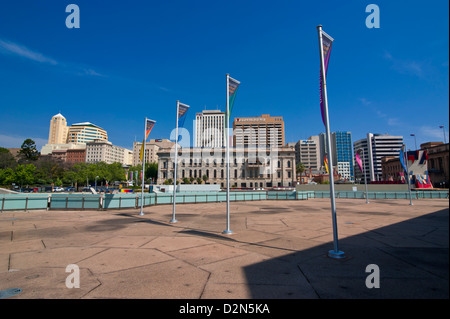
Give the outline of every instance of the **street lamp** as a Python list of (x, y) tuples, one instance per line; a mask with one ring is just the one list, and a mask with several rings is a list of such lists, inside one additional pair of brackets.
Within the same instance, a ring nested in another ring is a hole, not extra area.
[(410, 134), (410, 136), (413, 136), (415, 141), (415, 150), (417, 150), (417, 147), (416, 138), (415, 134)]
[(442, 125), (438, 127), (443, 129), (444, 139), (444, 144), (446, 144), (446, 140), (445, 129), (444, 125)]

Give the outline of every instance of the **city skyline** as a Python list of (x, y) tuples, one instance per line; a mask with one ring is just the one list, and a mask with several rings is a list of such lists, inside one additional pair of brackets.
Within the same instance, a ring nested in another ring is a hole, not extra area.
[(381, 16), (380, 29), (369, 29), (365, 24), (367, 4), (351, 2), (339, 4), (330, 1), (320, 4), (300, 4), (293, 1), (210, 3), (202, 0), (191, 4), (175, 1), (165, 3), (141, 2), (136, 6), (125, 6), (116, 2), (103, 3), (81, 0), (76, 2), (80, 9), (80, 29), (67, 29), (65, 5), (52, 0), (43, 7), (29, 1), (19, 1), (3, 4), (0, 14), (0, 66), (3, 76), (0, 80), (0, 106), (1, 112), (0, 147), (19, 147), (25, 138), (33, 138), (40, 149), (48, 140), (48, 120), (59, 112), (73, 123), (91, 121), (108, 131), (108, 138), (116, 145), (132, 150), (133, 141), (142, 141), (145, 116), (157, 121), (150, 138), (168, 138), (175, 125), (176, 100), (191, 105), (184, 127), (190, 132), (192, 146), (195, 114), (204, 110), (225, 109), (225, 73), (229, 74), (241, 82), (231, 117), (256, 117), (266, 114), (284, 117), (286, 143), (301, 140), (325, 131), (319, 109), (319, 52), (316, 26), (320, 24), (334, 39), (327, 79), (331, 131), (351, 131), (353, 142), (365, 137), (368, 132), (403, 136), (408, 149), (426, 142), (444, 140), (443, 124), (448, 138), (448, 3), (436, 0), (425, 7), (418, 1), (400, 2), (377, 1)]

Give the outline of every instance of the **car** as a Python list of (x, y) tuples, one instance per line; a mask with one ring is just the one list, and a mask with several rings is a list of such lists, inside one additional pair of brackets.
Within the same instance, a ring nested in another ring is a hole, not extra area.
[(60, 187), (61, 186), (57, 186), (53, 188), (53, 191), (56, 192), (60, 192), (64, 191), (64, 188)]
[(76, 188), (74, 187), (67, 187), (65, 190), (65, 191), (70, 192), (75, 192), (76, 190)]

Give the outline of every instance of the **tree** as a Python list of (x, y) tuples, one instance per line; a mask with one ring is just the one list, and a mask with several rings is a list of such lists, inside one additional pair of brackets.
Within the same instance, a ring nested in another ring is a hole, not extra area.
[(189, 179), (190, 183), (192, 184), (194, 182), (195, 178), (191, 176)]
[(304, 171), (305, 172), (306, 169), (303, 163), (299, 162), (301, 163), (297, 163), (296, 166), (296, 174), (300, 174), (300, 184), (301, 182), (301, 175)]
[(36, 168), (33, 164), (30, 164), (26, 165), (18, 165), (15, 170), (14, 174), (14, 178), (15, 182), (16, 182), (22, 186), (25, 185), (33, 184), (35, 179), (34, 175)]
[(145, 171), (145, 173), (146, 179), (152, 178), (150, 179), (154, 180), (157, 178), (158, 168), (158, 164), (157, 162), (154, 162), (146, 164)]
[(202, 179), (200, 177), (197, 177), (196, 181), (197, 179), (197, 184), (201, 184), (202, 183)]
[(184, 184), (190, 184), (190, 180), (186, 177), (185, 177), (182, 179)]
[(207, 175), (203, 175), (202, 178), (206, 185), (206, 181), (208, 180), (208, 176)]
[(20, 156), (19, 162), (26, 162), (35, 161), (39, 158), (40, 154), (37, 149), (36, 146), (35, 142), (31, 139), (25, 139), (23, 143), (19, 152), (19, 158)]
[(13, 168), (14, 168), (17, 163), (14, 157), (8, 149), (1, 147), (0, 148), (0, 169)]

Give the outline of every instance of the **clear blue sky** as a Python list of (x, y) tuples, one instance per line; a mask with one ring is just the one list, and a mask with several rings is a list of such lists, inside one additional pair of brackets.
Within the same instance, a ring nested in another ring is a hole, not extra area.
[[(287, 1), (245, 0), (213, 1), (209, 0), (121, 1), (77, 0), (63, 1), (5, 0), (0, 3), (0, 147), (19, 147), (25, 138), (34, 138), (39, 148), (47, 142), (50, 117), (60, 112), (65, 116), (69, 124), (88, 121), (106, 129), (112, 144), (130, 148), (134, 140), (143, 140), (144, 118), (149, 117), (157, 122), (149, 138), (167, 138), (175, 125), (176, 99), (191, 106), (185, 126), (192, 133), (192, 121), (196, 113), (204, 109), (225, 109), (225, 73), (241, 82), (231, 117), (268, 115), (285, 117), (286, 142), (295, 142), (324, 131), (319, 108), (319, 52), (316, 26), (320, 24), (334, 39), (327, 79), (331, 131), (343, 130), (352, 132), (353, 142), (365, 136), (367, 132), (402, 135), (409, 148), (414, 148), (414, 139), (410, 134), (416, 134), (418, 144), (429, 141), (443, 141), (443, 132), (438, 125), (445, 125), (447, 142), (449, 138), (449, 14), (448, 1), (378, 1)], [(66, 29), (66, 5), (76, 3), (80, 9), (80, 29)], [(366, 28), (366, 5), (376, 3), (380, 9), (380, 29)]]

